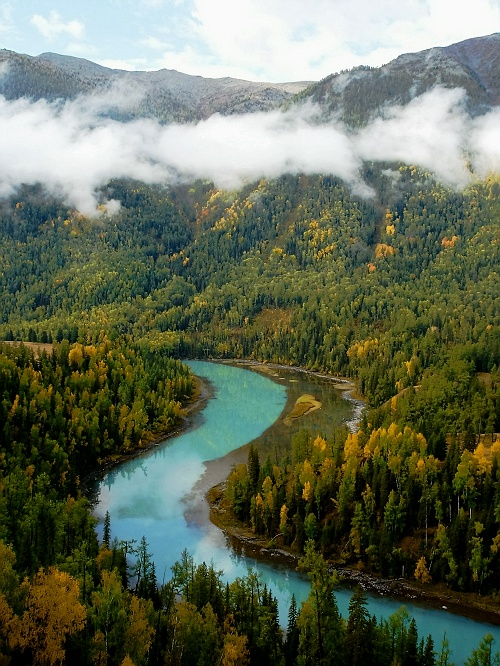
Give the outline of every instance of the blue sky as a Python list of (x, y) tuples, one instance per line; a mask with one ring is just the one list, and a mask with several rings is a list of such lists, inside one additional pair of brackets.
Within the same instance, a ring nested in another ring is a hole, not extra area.
[(401, 54), (449, 44), (471, 37), (489, 34), (500, 30), (500, 0), (300, 0), (12, 0), (5, 2), (0, 1), (0, 47), (35, 56), (48, 51), (81, 57), (115, 68), (137, 70), (176, 69), (185, 73), (210, 77), (231, 76), (250, 80), (267, 81), (317, 80), (331, 73), (363, 64), (378, 66)]

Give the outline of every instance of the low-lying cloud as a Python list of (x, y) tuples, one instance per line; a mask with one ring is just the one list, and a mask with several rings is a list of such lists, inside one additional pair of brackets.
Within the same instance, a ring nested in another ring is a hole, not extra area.
[(500, 172), (500, 109), (472, 120), (465, 111), (465, 91), (436, 88), (403, 107), (392, 106), (365, 128), (354, 131), (333, 120), (327, 124), (316, 124), (314, 120), (317, 109), (307, 106), (283, 113), (279, 111), (226, 117), (215, 115), (197, 124), (163, 125), (153, 120), (115, 121), (105, 116), (106, 110), (124, 104), (130, 95), (93, 96), (66, 103), (31, 102), (25, 99), (10, 102), (0, 96), (0, 196), (9, 196), (22, 183), (42, 183), (49, 191), (86, 214), (95, 214), (99, 189), (113, 178), (131, 178), (150, 183), (173, 183), (201, 178), (213, 180), (219, 187), (236, 188), (245, 182), (264, 177), (274, 178), (286, 173), (326, 173), (343, 178), (358, 194), (369, 195), (370, 191), (360, 176), (362, 161), (399, 161), (420, 166), (432, 172), (445, 184), (457, 188), (465, 187), (474, 177), (483, 177), (490, 172)]

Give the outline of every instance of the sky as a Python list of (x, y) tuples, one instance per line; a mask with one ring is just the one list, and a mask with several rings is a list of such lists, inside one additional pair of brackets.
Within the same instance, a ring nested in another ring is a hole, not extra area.
[(487, 35), (500, 30), (500, 0), (132, 0), (0, 0), (0, 45), (4, 48), (30, 55), (51, 52), (82, 57), (109, 67), (131, 70), (173, 69), (189, 74), (213, 78), (227, 76), (256, 81), (316, 81), (332, 73), (360, 65), (381, 66), (401, 54), (449, 44), (476, 36)]

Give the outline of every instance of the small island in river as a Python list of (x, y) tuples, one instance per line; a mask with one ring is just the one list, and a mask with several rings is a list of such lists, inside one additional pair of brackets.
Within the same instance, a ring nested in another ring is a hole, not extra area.
[(302, 394), (296, 401), (294, 407), (290, 413), (282, 420), (285, 425), (290, 425), (295, 420), (305, 415), (322, 407), (322, 403), (309, 394)]

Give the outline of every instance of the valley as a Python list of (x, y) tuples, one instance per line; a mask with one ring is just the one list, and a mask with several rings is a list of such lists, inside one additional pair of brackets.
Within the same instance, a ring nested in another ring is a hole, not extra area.
[[(267, 84), (187, 76), (174, 71), (124, 73), (69, 56), (1, 53), (0, 108), (4, 130), (0, 209), (0, 563), (0, 663), (145, 664), (326, 664), (321, 635), (346, 666), (359, 663), (396, 664), (450, 664), (449, 643), (435, 644), (404, 611), (373, 619), (360, 587), (340, 617), (335, 592), (339, 583), (332, 569), (356, 571), (370, 578), (407, 581), (407, 586), (497, 611), (500, 586), (500, 169), (498, 165), (499, 33), (403, 56), (379, 68), (357, 67), (314, 82)], [(177, 554), (163, 563), (159, 522), (183, 501), (175, 486), (184, 475), (197, 485), (207, 445), (217, 451), (211, 464), (229, 473), (219, 500), (227, 524), (254, 540), (291, 553), (311, 583), (301, 599), (287, 598), (289, 623), (283, 636), (278, 619), (278, 593), (252, 573), (230, 576), (234, 563), (227, 554), (223, 573), (196, 553), (181, 510), (168, 529)], [(154, 446), (192, 421), (195, 433), (204, 416), (191, 410), (198, 397), (211, 410), (210, 390), (195, 380), (197, 365), (209, 361), (222, 372), (239, 363), (234, 395), (249, 376), (275, 387), (264, 404), (252, 405), (261, 387), (249, 391), (237, 415), (228, 403), (224, 417), (233, 436), (240, 431), (243, 411), (257, 431), (264, 411), (272, 410), (261, 431), (227, 443), (216, 427), (199, 455), (179, 457), (177, 472), (167, 481), (137, 453), (161, 456), (177, 451), (176, 439)], [(85, 490), (86, 480), (108, 470), (102, 494), (119, 487), (116, 514), (102, 504), (98, 526)], [(473, 654), (495, 654), (492, 635), (465, 642), (462, 664)], [(354, 393), (358, 412), (330, 386), (337, 380)], [(226, 469), (220, 457), (249, 442)], [(138, 496), (143, 479), (155, 481), (146, 496)], [(140, 530), (119, 534), (121, 520)], [(61, 598), (69, 611), (59, 616)]]

